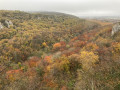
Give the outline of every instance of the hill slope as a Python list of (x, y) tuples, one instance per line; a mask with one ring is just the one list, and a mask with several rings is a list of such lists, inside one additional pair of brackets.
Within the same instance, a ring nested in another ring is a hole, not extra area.
[[(0, 11), (1, 21), (0, 19), (1, 23), (3, 21), (10, 20), (13, 24), (14, 25), (9, 28), (5, 27), (3, 23), (4, 28), (0, 30), (0, 42), (1, 50), (0, 48), (1, 56), (2, 56), (1, 58), (4, 62), (5, 60), (2, 59), (6, 59), (4, 57), (6, 57), (7, 60), (18, 62), (19, 61), (23, 61), (27, 59), (30, 56), (43, 49), (44, 45), (41, 44), (46, 43), (49, 48), (50, 49), (54, 43), (64, 39), (65, 41), (69, 41), (69, 39), (73, 37), (82, 32), (82, 30), (86, 30), (84, 29), (88, 27), (90, 28), (94, 28), (92, 27), (99, 25), (94, 23), (89, 23), (89, 22), (82, 19), (77, 18), (73, 16), (71, 16), (64, 14), (57, 14), (59, 15), (53, 13), (53, 15), (36, 14), (32, 13), (34, 14), (18, 11)], [(8, 57), (5, 53), (9, 53), (9, 59)], [(15, 49), (19, 50), (14, 54), (14, 53), (16, 50)], [(86, 25), (82, 25), (85, 23), (87, 23)], [(25, 51), (24, 51), (26, 48), (26, 54)], [(28, 47), (28, 51), (27, 49)], [(46, 52), (48, 52), (47, 50)], [(13, 55), (17, 55), (15, 56)], [(12, 48), (14, 49), (11, 49)], [(11, 51), (12, 50), (14, 51)]]
[(4, 89), (9, 90), (11, 89), (16, 90), (47, 90), (51, 89), (72, 90), (88, 90), (86, 89), (93, 90), (119, 90), (120, 85), (119, 80), (120, 82), (120, 70), (119, 65), (120, 65), (119, 61), (120, 47), (119, 34), (111, 38), (111, 33), (112, 27), (111, 23), (104, 23), (100, 21), (88, 20), (80, 19), (74, 16), (69, 15), (61, 13), (51, 12), (33, 13), (29, 13), (17, 11), (0, 11), (0, 16), (2, 21), (7, 19), (12, 21), (14, 25), (9, 28), (5, 27), (0, 30), (0, 46), (1, 74), (2, 75), (0, 79), (2, 81), (0, 89)]

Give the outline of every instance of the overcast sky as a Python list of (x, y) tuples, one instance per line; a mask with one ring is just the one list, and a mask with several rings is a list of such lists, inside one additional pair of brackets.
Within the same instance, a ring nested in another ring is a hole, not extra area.
[(31, 11), (54, 11), (67, 13), (72, 14), (78, 16), (116, 16), (120, 15), (120, 0), (0, 0), (0, 10), (14, 10)]

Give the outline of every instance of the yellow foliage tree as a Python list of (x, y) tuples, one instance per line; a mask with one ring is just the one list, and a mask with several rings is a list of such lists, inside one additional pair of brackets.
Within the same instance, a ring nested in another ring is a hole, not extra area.
[(46, 42), (43, 42), (42, 45), (42, 47), (47, 47), (47, 46)]
[(114, 44), (113, 45), (113, 51), (112, 52), (113, 56), (113, 60), (117, 61), (118, 60), (119, 62), (120, 58), (120, 43), (116, 43)]
[(89, 51), (95, 51), (100, 48), (95, 44), (93, 43), (89, 43), (82, 49)]
[(82, 64), (83, 69), (88, 70), (92, 68), (92, 66), (94, 66), (96, 62), (97, 62), (99, 58), (97, 54), (96, 56), (93, 52), (83, 51), (82, 51), (80, 55), (80, 59)]
[(63, 56), (61, 57), (57, 60), (56, 61), (53, 65), (54, 66), (52, 66), (55, 71), (59, 71), (55, 73), (57, 74), (58, 73), (64, 72), (69, 73), (69, 65), (70, 63), (67, 57)]

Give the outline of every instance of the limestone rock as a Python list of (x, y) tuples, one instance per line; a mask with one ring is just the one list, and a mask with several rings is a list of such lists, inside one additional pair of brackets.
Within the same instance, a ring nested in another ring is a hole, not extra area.
[(13, 23), (11, 21), (7, 20), (5, 20), (5, 23), (9, 29), (11, 25), (12, 27), (13, 25)]
[(3, 26), (1, 22), (0, 23), (0, 29), (3, 29)]
[(119, 31), (120, 31), (120, 23), (118, 23), (113, 26), (111, 34), (112, 36)]

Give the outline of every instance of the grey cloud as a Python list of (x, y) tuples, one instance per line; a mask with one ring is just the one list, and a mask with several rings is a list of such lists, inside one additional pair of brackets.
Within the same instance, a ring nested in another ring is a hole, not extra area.
[(0, 0), (0, 9), (18, 10), (29, 11), (53, 11), (64, 12), (72, 14), (79, 16), (80, 15), (87, 15), (85, 16), (89, 15), (91, 16), (95, 15), (93, 16), (102, 15), (120, 15), (120, 11), (119, 13), (120, 7), (120, 0), (83, 0), (85, 1), (81, 0)]

